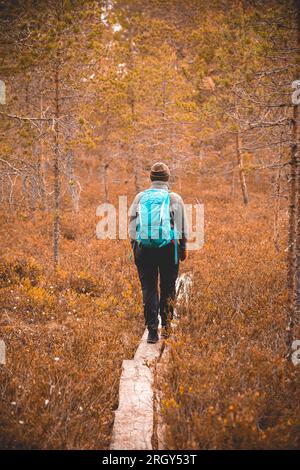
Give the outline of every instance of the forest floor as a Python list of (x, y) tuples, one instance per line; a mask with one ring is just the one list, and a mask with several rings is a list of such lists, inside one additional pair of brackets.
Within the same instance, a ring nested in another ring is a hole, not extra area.
[[(34, 218), (23, 212), (1, 214), (1, 243), (4, 253), (0, 266), (1, 337), (6, 341), (7, 364), (0, 369), (0, 444), (2, 448), (81, 449), (107, 449), (110, 443), (114, 413), (118, 405), (118, 392), (122, 361), (133, 357), (144, 329), (140, 289), (134, 263), (129, 259), (130, 249), (128, 241), (95, 240), (95, 193), (85, 195), (80, 213), (76, 216), (67, 211), (63, 217), (60, 268), (55, 276), (52, 269), (51, 216), (37, 212)], [(201, 189), (201, 200), (205, 205), (205, 244), (202, 250), (191, 252), (181, 270), (192, 272), (194, 281), (188, 308), (183, 311), (179, 326), (168, 342), (170, 360), (159, 381), (162, 394), (162, 415), (167, 428), (166, 444), (169, 449), (242, 448), (299, 448), (300, 405), (298, 396), (299, 380), (294, 368), (284, 360), (284, 339), (286, 319), (286, 283), (284, 221), (280, 229), (280, 251), (276, 250), (273, 241), (273, 214), (270, 200), (263, 192), (252, 198), (249, 207), (244, 207), (237, 193), (232, 199), (229, 187), (213, 189), (213, 184)], [(183, 184), (183, 195), (188, 201), (197, 190), (195, 186)]]
[(1, 242), (5, 255), (0, 261), (1, 337), (6, 343), (6, 365), (0, 368), (1, 433), (0, 444), (2, 448), (83, 449), (108, 448), (113, 421), (113, 411), (118, 405), (118, 391), (122, 360), (133, 356), (144, 328), (141, 311), (141, 298), (133, 264), (129, 260), (129, 243), (95, 240), (95, 207), (91, 210), (81, 210), (80, 221), (64, 219), (62, 229), (61, 264), (57, 274), (53, 274), (51, 255), (51, 217), (44, 214), (36, 214), (34, 221), (21, 214), (16, 217), (2, 213)]

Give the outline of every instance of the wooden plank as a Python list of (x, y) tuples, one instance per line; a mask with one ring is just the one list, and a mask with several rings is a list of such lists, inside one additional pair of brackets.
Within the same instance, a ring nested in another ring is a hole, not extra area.
[[(110, 448), (112, 450), (152, 450), (152, 444), (154, 429), (154, 379), (155, 367), (162, 354), (164, 346), (164, 342), (161, 338), (156, 344), (147, 344), (147, 338), (148, 332), (146, 328), (133, 359), (123, 361), (119, 392), (119, 403), (118, 408), (115, 412), (115, 417)], [(176, 285), (176, 289), (179, 301), (187, 301), (187, 296), (191, 281), (190, 275), (182, 274), (179, 278)], [(163, 437), (162, 435), (163, 425), (161, 420), (156, 420), (159, 434), (158, 439), (160, 448), (162, 447)]]

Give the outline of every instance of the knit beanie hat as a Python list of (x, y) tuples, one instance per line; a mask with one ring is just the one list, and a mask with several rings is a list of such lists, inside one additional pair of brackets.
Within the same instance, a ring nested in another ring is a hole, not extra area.
[(151, 167), (150, 176), (151, 181), (168, 181), (170, 176), (170, 171), (167, 165), (161, 162), (157, 162)]

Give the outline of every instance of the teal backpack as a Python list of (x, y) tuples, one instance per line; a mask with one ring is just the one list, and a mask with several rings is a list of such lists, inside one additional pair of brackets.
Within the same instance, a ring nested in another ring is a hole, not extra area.
[(158, 248), (163, 247), (172, 242), (174, 243), (175, 249), (175, 264), (178, 264), (178, 245), (176, 229), (171, 227), (170, 212), (170, 195), (168, 190), (152, 188), (143, 192), (139, 202), (139, 217), (137, 225), (137, 240), (140, 245), (147, 248), (151, 247)]

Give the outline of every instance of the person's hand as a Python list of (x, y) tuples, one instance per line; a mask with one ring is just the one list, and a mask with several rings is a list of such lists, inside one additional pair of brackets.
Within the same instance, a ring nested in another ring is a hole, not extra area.
[(188, 254), (186, 249), (180, 249), (179, 257), (180, 261), (185, 261), (187, 258)]

